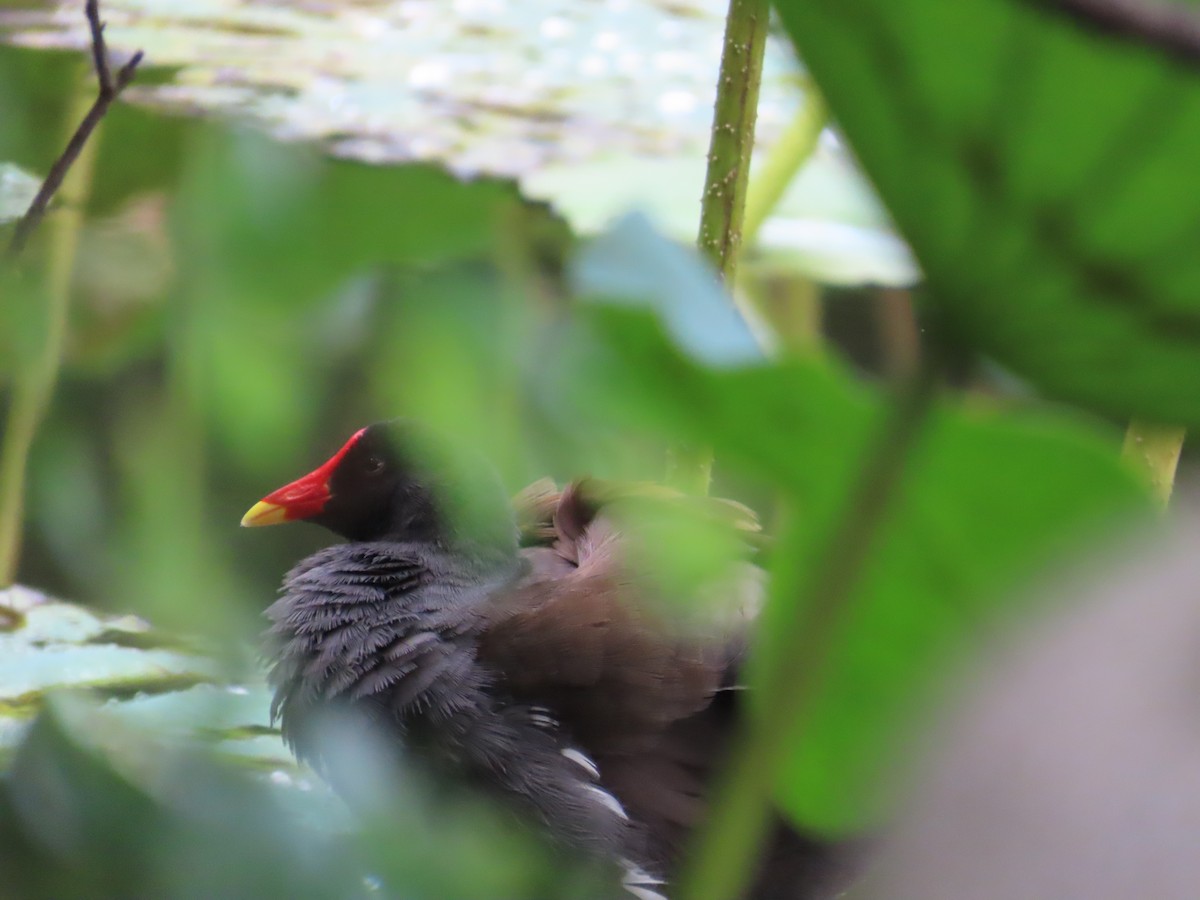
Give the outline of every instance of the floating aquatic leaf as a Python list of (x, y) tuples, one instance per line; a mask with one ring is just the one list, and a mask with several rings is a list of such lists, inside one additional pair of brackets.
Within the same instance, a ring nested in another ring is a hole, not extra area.
[[(128, 98), (169, 109), (216, 110), (255, 119), (282, 138), (320, 140), (337, 153), (373, 162), (436, 161), (463, 175), (498, 175), (518, 178), (529, 196), (551, 202), (583, 233), (593, 233), (636, 206), (683, 240), (695, 238), (726, 6), (723, 0), (682, 0), (669, 4), (638, 0), (589, 5), (560, 0), (459, 0), (452, 2), (377, 0), (349, 5), (285, 6), (260, 0), (185, 0), (166, 7), (154, 0), (107, 0), (107, 39), (119, 51), (145, 50), (153, 65), (183, 67), (171, 83), (129, 91)], [(857, 170), (836, 145), (824, 148), (782, 203), (779, 215), (858, 225), (890, 234), (890, 226)], [(797, 65), (785, 41), (768, 39), (756, 137), (759, 150), (768, 150), (802, 102)], [(824, 244), (806, 241), (799, 255), (776, 257), (776, 265), (797, 266), (808, 276), (854, 282), (904, 280), (890, 267), (891, 248), (875, 259), (876, 242), (858, 242), (851, 253), (833, 247), (831, 262), (823, 263)], [(77, 5), (68, 4), (40, 16), (10, 16), (11, 39), (27, 46), (83, 48), (87, 36)]]
[(217, 663), (201, 655), (177, 649), (182, 642), (159, 635), (143, 620), (134, 616), (103, 616), (81, 606), (57, 600), (26, 587), (16, 586), (0, 592), (0, 611), (8, 611), (10, 626), (0, 632), (0, 752), (20, 740), (33, 716), (54, 691), (84, 690), (108, 699), (104, 708), (117, 720), (151, 730), (157, 737), (184, 740), (204, 738), (228, 755), (260, 768), (268, 766), (296, 772), (294, 761), (269, 723), (269, 692), (261, 680), (244, 685), (224, 683)]

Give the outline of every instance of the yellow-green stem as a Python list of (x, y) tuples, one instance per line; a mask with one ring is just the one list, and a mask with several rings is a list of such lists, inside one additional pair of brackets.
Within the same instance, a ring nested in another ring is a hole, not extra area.
[(1146, 480), (1156, 501), (1164, 508), (1168, 505), (1172, 493), (1176, 469), (1186, 433), (1184, 428), (1176, 426), (1164, 426), (1133, 419), (1128, 427), (1123, 444), (1122, 455)]
[[(763, 58), (769, 25), (769, 0), (730, 0), (717, 90), (697, 244), (700, 250), (719, 272), (729, 290), (733, 289), (754, 137)], [(682, 490), (696, 494), (707, 494), (712, 468), (711, 448), (681, 446), (671, 449), (668, 460), (667, 482)]]
[[(61, 363), (66, 334), (71, 280), (73, 274), (85, 199), (89, 197), (98, 143), (94, 138), (84, 148), (75, 164), (69, 171), (58, 195), (62, 206), (45, 224), (48, 248), (45, 283), (46, 319), (43, 343), (30, 366), (14, 375), (13, 392), (0, 449), (0, 586), (13, 583), (19, 559), (24, 513), (28, 460), (35, 436), (51, 402)], [(79, 120), (86, 115), (94, 101), (90, 72), (88, 76), (81, 76), (75, 98), (67, 115), (67, 136), (73, 133)]]
[(760, 278), (752, 274), (742, 281), (737, 300), (746, 318), (753, 323), (762, 323), (768, 333), (759, 340), (771, 352), (783, 352), (811, 357), (819, 354), (822, 349), (821, 323), (823, 315), (820, 286), (812, 280), (802, 277)]
[(811, 80), (806, 80), (804, 87), (804, 103), (785, 131), (773, 145), (749, 186), (742, 229), (742, 243), (751, 245), (759, 229), (777, 206), (796, 174), (813, 155), (822, 132), (828, 121), (828, 110), (820, 91)]
[[(821, 133), (828, 121), (827, 107), (816, 85), (806, 80), (804, 91), (805, 101), (788, 127), (776, 142), (749, 184), (742, 233), (743, 245), (752, 246), (759, 229), (779, 203), (795, 175), (813, 155)], [(786, 281), (756, 278), (753, 272), (736, 296), (739, 304), (748, 304), (761, 320), (768, 324), (778, 340), (777, 347), (791, 352), (812, 353), (820, 348), (820, 288), (813, 280), (795, 275), (789, 276)]]

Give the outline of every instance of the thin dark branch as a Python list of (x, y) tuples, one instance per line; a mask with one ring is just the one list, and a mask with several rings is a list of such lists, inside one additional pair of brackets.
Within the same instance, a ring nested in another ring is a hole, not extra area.
[(105, 24), (99, 18), (99, 0), (86, 0), (85, 13), (89, 24), (91, 35), (91, 46), (95, 71), (99, 82), (101, 95), (111, 95), (113, 91), (113, 86), (107, 51), (103, 36)]
[(40, 223), (49, 205), (95, 128), (106, 114), (111, 104), (134, 78), (144, 54), (140, 50), (118, 70), (115, 82), (112, 76), (108, 52), (103, 36), (104, 24), (100, 19), (98, 0), (87, 0), (86, 13), (91, 32), (93, 60), (99, 84), (97, 98), (68, 142), (66, 148), (54, 163), (27, 211), (17, 224), (7, 249), (7, 256), (10, 260), (19, 255)]
[(1140, 43), (1193, 64), (1200, 63), (1200, 15), (1193, 6), (1158, 0), (1030, 0), (1034, 5), (1063, 13), (1091, 28)]

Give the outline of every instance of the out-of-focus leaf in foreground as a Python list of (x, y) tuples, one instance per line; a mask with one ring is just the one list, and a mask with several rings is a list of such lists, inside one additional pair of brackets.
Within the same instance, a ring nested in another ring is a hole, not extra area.
[(1195, 778), (1200, 739), (1195, 679), (1200, 613), (1196, 598), (1200, 575), (1200, 522), (1195, 495), (1185, 490), (1177, 498), (1171, 519), (1108, 544), (1037, 587), (1052, 614), (1016, 626), (985, 653), (966, 661), (955, 677), (954, 702), (922, 755), (902, 812), (890, 824), (868, 880), (855, 895), (890, 900), (1009, 900), (1013, 898), (1064, 897), (1116, 900), (1133, 897), (1190, 898), (1200, 882), (1200, 861), (1189, 839), (1200, 803), (1200, 781)]
[(110, 898), (140, 896), (203, 897), (318, 897), (363, 895), (361, 862), (329, 834), (302, 827), (271, 797), (269, 789), (197, 755), (158, 747), (145, 736), (122, 728), (96, 710), (76, 703), (59, 703), (37, 721), (0, 784), (0, 885), (6, 897)]
[[(188, 337), (196, 354), (214, 363), (205, 367), (211, 401), (226, 412), (215, 424), (232, 440), (253, 440), (234, 449), (249, 459), (260, 440), (286, 447), (311, 404), (326, 391), (318, 382), (323, 365), (298, 368), (288, 363), (300, 351), (326, 364), (349, 343), (365, 341), (373, 293), (363, 281), (384, 266), (428, 266), (488, 254), (505, 211), (519, 203), (515, 190), (505, 182), (481, 180), (468, 185), (429, 165), (383, 168), (321, 158), (309, 149), (214, 129), (196, 143), (174, 216), (177, 242), (189, 252), (181, 259), (180, 285), (189, 314), (200, 327)], [(284, 372), (303, 381), (280, 380)]]
[[(947, 403), (938, 410), (920, 438), (847, 613), (815, 700), (796, 733), (789, 764), (778, 786), (779, 801), (802, 824), (832, 833), (849, 832), (877, 820), (888, 801), (886, 786), (894, 762), (948, 664), (987, 636), (997, 616), (1011, 612), (1016, 603), (1009, 591), (1041, 565), (1098, 531), (1111, 518), (1144, 509), (1142, 494), (1095, 429), (1045, 417), (972, 411)], [(775, 577), (787, 584), (806, 584), (828, 550), (827, 537), (840, 519), (865, 454), (881, 422), (884, 397), (855, 384), (836, 366), (798, 360), (713, 367), (669, 324), (670, 294), (643, 294), (643, 310), (634, 309), (632, 294), (617, 305), (606, 301), (613, 282), (597, 274), (605, 267), (637, 265), (623, 254), (607, 254), (608, 241), (590, 247), (579, 273), (582, 288), (597, 287), (587, 326), (562, 359), (561, 381), (573, 402), (620, 422), (676, 439), (710, 443), (722, 463), (784, 488), (794, 507), (794, 543), (774, 549)], [(756, 666), (789, 651), (784, 621), (794, 616), (803, 588), (794, 595), (776, 596), (761, 626)]]
[(694, 252), (657, 234), (644, 217), (634, 214), (616, 223), (610, 230), (590, 241), (578, 256), (574, 267), (575, 287), (582, 295), (602, 298), (609, 305), (642, 307), (652, 297), (658, 316), (677, 344), (696, 359), (715, 368), (749, 364), (762, 358), (762, 353), (745, 321), (730, 302), (715, 271), (697, 264)]
[(786, 0), (777, 4), (783, 21), (932, 284), (931, 296), (965, 337), (1050, 392), (1104, 411), (1200, 425), (1200, 396), (1194, 375), (1200, 368), (1200, 257), (1194, 252), (1200, 195), (1191, 189), (1200, 148), (1200, 69), (1137, 42), (1094, 30), (1045, 4), (1012, 0), (853, 0)]
[(578, 898), (597, 896), (597, 882), (551, 858), (521, 830), (502, 825), (491, 810), (442, 794), (436, 797), (417, 780), (395, 779), (377, 742), (346, 721), (328, 730), (327, 760), (352, 776), (347, 782), (361, 815), (353, 819), (328, 791), (286, 792), (275, 782), (254, 778), (215, 761), (193, 744), (168, 743), (76, 698), (61, 698), (38, 719), (0, 783), (0, 893), (10, 898), (263, 897), (311, 898), (389, 896), (443, 900), (490, 900), (495, 897)]

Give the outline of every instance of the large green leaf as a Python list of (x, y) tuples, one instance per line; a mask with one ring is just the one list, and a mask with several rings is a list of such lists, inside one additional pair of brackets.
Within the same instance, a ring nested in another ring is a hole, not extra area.
[[(998, 618), (1026, 609), (1015, 589), (1042, 566), (1091, 537), (1113, 518), (1145, 510), (1145, 497), (1117, 460), (1114, 437), (1060, 417), (968, 409), (947, 401), (936, 410), (911, 454), (895, 499), (875, 537), (826, 668), (818, 674), (820, 689), (794, 737), (790, 761), (778, 784), (779, 801), (801, 824), (838, 835), (877, 821), (888, 805), (891, 768), (952, 662), (991, 637)], [(777, 577), (788, 568), (788, 583), (807, 584), (825, 560), (862, 463), (884, 419), (884, 398), (858, 385), (831, 364), (794, 360), (707, 368), (704, 346), (657, 324), (626, 295), (618, 305), (606, 300), (616, 281), (596, 276), (607, 265), (627, 269), (630, 257), (609, 253), (612, 241), (590, 246), (581, 273), (599, 296), (588, 323), (565, 356), (559, 384), (564, 404), (670, 437), (714, 446), (719, 462), (783, 488), (796, 508), (795, 542), (773, 548)], [(766, 611), (754, 668), (791, 651), (791, 632), (783, 624), (795, 616), (804, 591), (777, 597)], [(670, 295), (641, 294), (643, 305), (660, 311), (675, 304)]]
[(967, 339), (1056, 394), (1107, 411), (1200, 425), (1200, 256), (1194, 252), (1200, 197), (1194, 188), (1196, 159), (1200, 156), (1200, 69), (1113, 34), (1102, 34), (1044, 4), (998, 0), (780, 0), (778, 10), (860, 158), (929, 277), (932, 296)]

